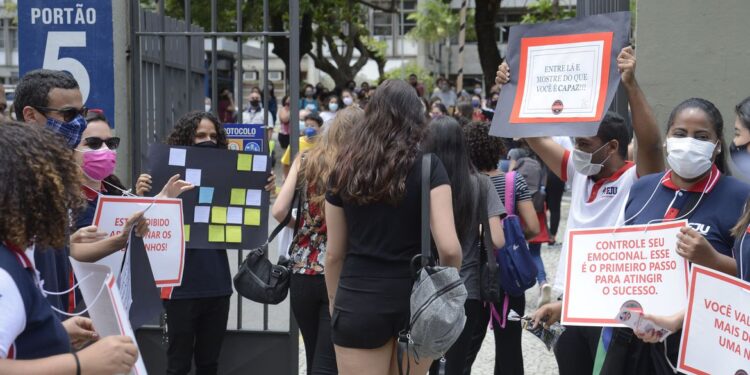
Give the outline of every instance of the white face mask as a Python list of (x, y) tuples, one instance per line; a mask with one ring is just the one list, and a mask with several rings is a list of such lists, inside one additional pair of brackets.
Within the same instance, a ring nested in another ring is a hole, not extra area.
[(671, 137), (666, 139), (667, 159), (668, 163), (671, 169), (679, 176), (686, 179), (693, 179), (703, 174), (709, 170), (713, 164), (712, 160), (713, 154), (718, 142), (703, 141), (690, 137), (679, 138)]
[(574, 148), (572, 156), (573, 165), (577, 172), (587, 176), (593, 176), (599, 173), (603, 167), (603, 163), (606, 162), (611, 155), (606, 158), (599, 164), (591, 163), (591, 160), (594, 154), (603, 149), (609, 143), (606, 143), (592, 153), (588, 153)]
[(353, 99), (350, 97), (344, 97), (343, 100), (343, 102), (345, 106), (349, 106), (353, 103)]

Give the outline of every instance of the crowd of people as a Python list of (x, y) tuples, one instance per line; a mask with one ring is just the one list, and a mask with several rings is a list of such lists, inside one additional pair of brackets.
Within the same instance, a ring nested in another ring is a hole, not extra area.
[[(628, 46), (619, 53), (617, 63), (630, 106), (632, 136), (626, 119), (615, 113), (606, 113), (595, 136), (511, 139), (492, 137), (489, 124), (502, 87), (512, 74), (504, 62), (498, 69), (495, 86), (485, 91), (480, 83), (458, 93), (444, 77), (431, 95), (413, 74), (405, 80), (386, 80), (376, 87), (352, 82), (330, 92), (322, 84), (304, 86), (299, 103), (300, 124), (290, 124), (290, 96), (284, 96), (279, 106), (269, 84), (268, 119), (264, 123), (263, 90), (254, 87), (241, 114), (229, 89), (221, 91), (217, 107), (182, 115), (164, 142), (169, 145), (228, 149), (224, 122), (258, 123), (276, 129), (285, 179), (269, 212), (279, 223), (295, 205), (299, 208), (288, 225), (294, 236), (282, 257), (291, 271), (290, 304), (303, 338), (309, 374), (398, 374), (402, 366), (417, 374), (469, 374), (490, 325), (495, 342), (495, 374), (524, 374), (521, 323), (508, 320), (509, 311), (526, 312), (526, 296), (499, 287), (499, 299), (487, 300), (483, 278), (486, 245), (500, 250), (510, 238), (503, 220), (509, 215), (518, 217), (535, 267), (539, 295), (532, 325), (549, 327), (560, 320), (565, 258), (563, 251), (554, 281), (548, 279), (541, 255), (542, 245), (558, 246), (558, 234), (567, 230), (685, 219), (706, 229), (682, 228), (676, 252), (689, 261), (749, 281), (750, 247), (741, 240), (750, 224), (749, 185), (731, 176), (726, 155), (743, 161), (750, 143), (750, 97), (737, 104), (733, 143), (725, 144), (724, 121), (716, 106), (704, 98), (688, 98), (673, 108), (663, 135), (636, 77), (636, 58)], [(120, 138), (114, 135), (103, 112), (85, 108), (77, 82), (66, 72), (38, 70), (27, 73), (19, 82), (14, 105), (16, 121), (4, 120), (0, 127), (0, 253), (0, 373), (114, 374), (128, 372), (140, 354), (129, 336), (99, 337), (90, 319), (79, 315), (81, 301), (68, 257), (92, 263), (124, 247), (130, 232), (144, 236), (150, 230), (142, 212), (130, 217), (122, 234), (111, 237), (91, 224), (98, 199), (103, 195), (178, 197), (195, 186), (175, 175), (163, 186), (153, 186), (151, 175), (139, 174), (132, 189), (114, 174)], [(161, 290), (168, 330), (167, 374), (188, 374), (194, 365), (197, 374), (216, 374), (233, 292), (227, 250), (186, 249), (183, 284)], [(463, 331), (442, 358), (400, 358), (397, 338), (410, 324), (414, 257), (421, 252), (422, 174), (429, 172), (429, 222), (432, 248), (441, 266), (457, 268), (467, 295)], [(645, 316), (674, 333), (661, 343), (654, 333), (598, 327), (568, 326), (553, 349), (561, 374), (673, 374), (685, 311), (670, 317)], [(291, 156), (289, 126), (300, 126), (299, 155)], [(568, 189), (571, 199), (566, 228), (560, 228), (562, 195)], [(270, 173), (266, 190), (276, 192), (275, 174)], [(634, 137), (639, 145), (631, 158), (629, 149)], [(423, 171), (423, 155), (429, 155), (429, 170)]]

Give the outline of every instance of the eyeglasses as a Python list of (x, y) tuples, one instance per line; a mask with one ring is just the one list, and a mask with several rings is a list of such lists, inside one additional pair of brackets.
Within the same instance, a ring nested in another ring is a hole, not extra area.
[(120, 141), (120, 137), (112, 137), (108, 139), (104, 140), (98, 137), (86, 137), (85, 140), (85, 145), (89, 147), (89, 148), (93, 150), (97, 150), (101, 148), (102, 144), (106, 144), (110, 150), (115, 150), (119, 147)]
[(70, 122), (78, 116), (85, 117), (88, 113), (88, 108), (84, 106), (80, 108), (69, 107), (63, 108), (35, 107), (34, 108), (46, 115), (47, 113), (52, 112), (56, 112), (61, 114), (66, 122)]

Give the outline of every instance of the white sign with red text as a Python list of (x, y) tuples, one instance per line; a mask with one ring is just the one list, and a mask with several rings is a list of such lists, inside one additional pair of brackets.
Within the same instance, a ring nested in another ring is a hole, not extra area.
[[(80, 283), (79, 287), (87, 307), (87, 311), (97, 332), (101, 337), (112, 336), (127, 336), (131, 338), (133, 343), (137, 345), (136, 337), (130, 323), (128, 313), (124, 307), (117, 284), (110, 268), (103, 265), (80, 262), (70, 257), (71, 264), (75, 274)], [(134, 366), (128, 374), (133, 375), (148, 375), (143, 361), (143, 357), (140, 353)]]
[(676, 253), (677, 233), (687, 224), (686, 220), (658, 224), (573, 230), (569, 231), (566, 268), (562, 317), (562, 322), (567, 325), (623, 327), (621, 323), (614, 319), (623, 303), (629, 300), (636, 300), (641, 304), (645, 313), (660, 315), (671, 315), (684, 308), (688, 285), (687, 274), (688, 262)]
[[(181, 199), (138, 197), (100, 196), (96, 210), (93, 225), (97, 226), (100, 231), (106, 232), (113, 236), (120, 235), (128, 219), (135, 213), (146, 210), (144, 217), (149, 221), (149, 233), (142, 238), (151, 266), (157, 287), (179, 286), (182, 280), (185, 246), (182, 206)], [(117, 280), (123, 263), (124, 251), (118, 251), (96, 262), (110, 267)]]
[(720, 272), (693, 264), (690, 276), (690, 288), (688, 296), (688, 305), (684, 321), (678, 366), (679, 370), (689, 374), (750, 374), (750, 283), (738, 279)]

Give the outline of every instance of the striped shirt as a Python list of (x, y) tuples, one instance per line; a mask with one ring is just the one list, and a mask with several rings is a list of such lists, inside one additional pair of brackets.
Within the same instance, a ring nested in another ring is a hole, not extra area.
[[(517, 174), (515, 180), (515, 206), (517, 207), (518, 203), (524, 201), (531, 199), (531, 194), (529, 193), (528, 186), (525, 180), (521, 174)], [(505, 193), (505, 174), (501, 173), (500, 175), (495, 176), (491, 176), (490, 178), (498, 194), (504, 201)]]

